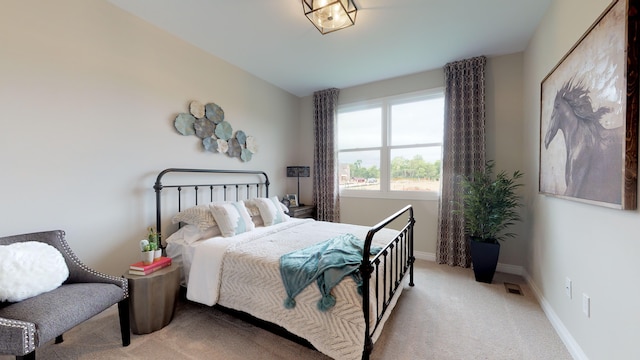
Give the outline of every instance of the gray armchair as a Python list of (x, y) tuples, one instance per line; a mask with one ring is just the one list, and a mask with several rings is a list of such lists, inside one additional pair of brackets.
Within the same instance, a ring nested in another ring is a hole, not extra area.
[(130, 342), (128, 279), (108, 275), (97, 272), (84, 265), (71, 250), (65, 239), (65, 232), (59, 230), (4, 237), (0, 238), (0, 245), (29, 241), (40, 241), (53, 246), (61, 252), (69, 269), (69, 277), (61, 286), (54, 290), (14, 303), (0, 302), (0, 354), (16, 355), (16, 359), (35, 359), (35, 349), (40, 346), (54, 339), (56, 344), (63, 341), (62, 334), (79, 324), (98, 314), (117, 303), (118, 307), (123, 346), (128, 346)]

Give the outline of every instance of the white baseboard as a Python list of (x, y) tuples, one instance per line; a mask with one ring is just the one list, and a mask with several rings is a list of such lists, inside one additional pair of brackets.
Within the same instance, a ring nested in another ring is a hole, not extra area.
[(436, 261), (436, 258), (434, 253), (422, 252), (418, 251), (414, 251), (414, 255), (417, 259), (429, 261), (434, 262)]
[(496, 269), (496, 271), (510, 274), (518, 275), (522, 276), (524, 273), (524, 269), (522, 266), (512, 265), (508, 264), (498, 263)]
[(523, 275), (528, 284), (542, 308), (545, 314), (552, 325), (574, 359), (579, 360), (587, 360), (589, 359), (556, 314), (551, 306), (542, 295), (538, 288), (526, 271)]
[[(498, 263), (497, 266), (496, 271), (512, 274), (519, 275), (523, 276), (524, 272), (524, 267), (520, 266)], [(414, 251), (414, 255), (417, 259), (429, 261), (434, 262), (436, 261), (436, 254), (427, 252)]]

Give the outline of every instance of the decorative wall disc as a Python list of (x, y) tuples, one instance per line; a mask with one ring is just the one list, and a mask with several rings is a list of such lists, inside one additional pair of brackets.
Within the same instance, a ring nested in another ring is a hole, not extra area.
[(237, 139), (233, 138), (228, 141), (229, 147), (227, 154), (231, 157), (240, 157), (242, 149), (241, 145), (239, 144)]
[(217, 139), (217, 149), (219, 153), (227, 153), (227, 152), (229, 148), (227, 140)]
[(210, 137), (215, 134), (214, 133), (216, 125), (210, 120), (206, 118), (200, 118), (196, 119), (194, 123), (195, 135), (203, 139)]
[(246, 135), (243, 130), (238, 130), (236, 133), (235, 137), (238, 141), (240, 145), (245, 145), (246, 143)]
[(256, 139), (252, 136), (248, 136), (246, 139), (246, 147), (250, 152), (254, 154), (257, 153), (258, 149), (258, 147)]
[(192, 101), (190, 104), (190, 113), (196, 118), (203, 118), (205, 115), (205, 108), (203, 104), (197, 101)]
[(211, 137), (206, 137), (208, 138), (203, 139), (203, 145), (206, 151), (215, 152), (217, 152), (217, 148), (218, 148), (217, 144), (217, 140)]
[(224, 119), (224, 113), (223, 109), (216, 104), (214, 103), (209, 103), (205, 105), (205, 109), (206, 117), (210, 120), (217, 124), (221, 123)]
[(183, 135), (194, 135), (195, 133), (194, 125), (195, 119), (191, 114), (181, 113), (175, 118), (174, 125), (178, 132), (179, 132)]
[(244, 148), (246, 149), (242, 149), (241, 155), (240, 157), (242, 161), (246, 162), (250, 161), (252, 157), (252, 153), (248, 149)]
[(228, 122), (224, 121), (223, 121), (216, 125), (215, 131), (215, 135), (219, 138), (224, 140), (228, 140), (231, 138), (233, 131), (231, 126)]

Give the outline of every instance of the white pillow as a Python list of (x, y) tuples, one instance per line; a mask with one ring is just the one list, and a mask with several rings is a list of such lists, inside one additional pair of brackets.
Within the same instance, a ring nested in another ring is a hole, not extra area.
[(221, 232), (224, 237), (229, 237), (255, 229), (255, 226), (251, 219), (251, 218), (243, 201), (233, 202), (234, 203), (217, 204), (213, 203), (209, 204), (210, 209)]
[(284, 204), (280, 201), (279, 200), (280, 207), (283, 211), (284, 213), (288, 214), (289, 212), (289, 208)]
[(200, 240), (207, 239), (211, 238), (215, 236), (221, 235), (220, 228), (216, 225), (203, 230), (201, 230), (198, 226), (189, 224), (182, 227), (178, 230), (172, 234), (166, 239), (166, 243), (174, 243), (188, 245)]
[(201, 230), (205, 230), (211, 227), (216, 225), (215, 219), (210, 211), (208, 204), (204, 204), (200, 205), (197, 205), (184, 210), (175, 215), (172, 219), (172, 223), (182, 222), (186, 224), (195, 225)]
[(17, 302), (57, 288), (68, 278), (69, 273), (68, 268), (62, 255), (57, 249), (50, 245), (36, 241), (29, 241), (0, 246), (0, 301)]
[(268, 198), (258, 198), (254, 199), (255, 202), (259, 210), (265, 226), (269, 226), (280, 223), (286, 221), (286, 218), (281, 206), (279, 199), (275, 196)]

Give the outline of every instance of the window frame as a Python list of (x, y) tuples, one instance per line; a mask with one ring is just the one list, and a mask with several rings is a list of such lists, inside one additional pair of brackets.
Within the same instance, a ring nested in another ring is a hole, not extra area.
[[(337, 149), (336, 154), (339, 161), (341, 153), (368, 151), (380, 151), (380, 190), (362, 190), (340, 189), (340, 197), (362, 198), (397, 199), (440, 200), (440, 189), (436, 191), (408, 191), (390, 190), (391, 182), (391, 175), (390, 171), (392, 150), (399, 149), (440, 146), (441, 150), (440, 160), (442, 165), (442, 149), (444, 138), (440, 142), (420, 143), (405, 145), (391, 145), (391, 106), (444, 97), (444, 87), (439, 87), (426, 90), (368, 100), (349, 103), (339, 105), (337, 109), (337, 121), (339, 121), (340, 113), (345, 112), (360, 111), (375, 108), (381, 108), (381, 145), (377, 147), (372, 147)], [(336, 135), (336, 145), (338, 140)]]

